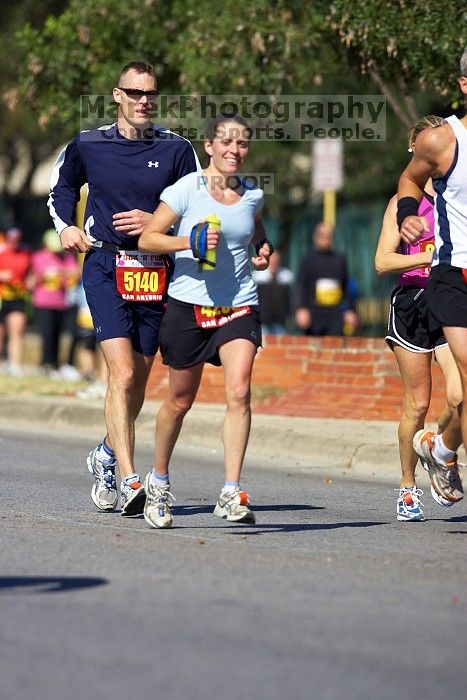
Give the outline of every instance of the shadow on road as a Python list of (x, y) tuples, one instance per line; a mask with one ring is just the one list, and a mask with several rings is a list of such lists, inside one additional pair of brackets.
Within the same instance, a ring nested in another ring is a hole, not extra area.
[[(466, 523), (467, 521), (467, 515), (464, 515), (460, 516), (456, 516), (449, 518), (430, 518), (430, 521), (433, 521), (449, 523)], [(460, 532), (464, 532), (466, 531), (462, 531)]]
[(0, 594), (3, 590), (10, 589), (22, 589), (26, 588), (33, 589), (33, 592), (40, 593), (54, 593), (86, 588), (103, 585), (108, 583), (107, 579), (95, 577), (43, 577), (27, 576), (25, 577), (0, 577)]
[(242, 535), (257, 535), (275, 532), (281, 532), (285, 533), (290, 532), (316, 531), (323, 530), (331, 530), (345, 528), (362, 528), (379, 526), (390, 524), (385, 521), (376, 521), (374, 522), (355, 522), (333, 523), (318, 523), (312, 524), (300, 523), (262, 524), (249, 526), (248, 529), (239, 529), (239, 525), (232, 525), (232, 532), (229, 534)]
[(218, 525), (198, 525), (190, 526), (178, 524), (174, 524), (174, 530), (217, 530), (228, 534), (241, 535), (259, 535), (271, 533), (281, 533), (304, 532), (339, 529), (344, 528), (365, 528), (391, 524), (387, 521), (362, 522), (326, 523), (259, 523), (248, 525), (240, 523), (229, 523), (225, 520), (220, 520)]
[[(284, 504), (258, 505), (254, 504), (253, 507), (254, 512), (263, 512), (270, 511), (275, 512), (286, 511), (307, 511), (324, 509), (324, 506), (314, 506), (307, 504)], [(191, 515), (199, 513), (211, 513), (214, 509), (215, 505), (214, 503), (210, 505), (193, 505), (173, 506), (171, 510), (174, 516)]]

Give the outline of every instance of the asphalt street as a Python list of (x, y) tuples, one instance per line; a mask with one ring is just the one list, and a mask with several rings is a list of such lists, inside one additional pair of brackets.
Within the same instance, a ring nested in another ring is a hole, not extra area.
[[(73, 700), (145, 698), (171, 700), (208, 700), (222, 698), (353, 700), (359, 698), (386, 699), (422, 697), (426, 700), (465, 699), (467, 675), (465, 657), (467, 515), (463, 503), (448, 510), (434, 504), (425, 487), (426, 523), (396, 523), (394, 483), (353, 478), (325, 470), (302, 467), (279, 469), (248, 459), (243, 486), (250, 492), (258, 520), (255, 526), (232, 525), (211, 515), (222, 478), (219, 454), (196, 447), (177, 451), (173, 464), (174, 529), (160, 532), (149, 528), (142, 517), (122, 518), (119, 513), (98, 513), (90, 499), (91, 477), (84, 468), (85, 455), (94, 445), (88, 439), (6, 430), (0, 432), (1, 475), (0, 592), (2, 613), (0, 657), (0, 697), (4, 700)], [(138, 464), (149, 465), (152, 457), (150, 443), (138, 445)]]

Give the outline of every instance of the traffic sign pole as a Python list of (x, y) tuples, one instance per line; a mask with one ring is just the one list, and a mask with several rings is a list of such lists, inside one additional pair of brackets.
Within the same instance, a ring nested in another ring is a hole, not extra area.
[(334, 228), (336, 223), (336, 190), (325, 190), (323, 193), (323, 222), (328, 225)]

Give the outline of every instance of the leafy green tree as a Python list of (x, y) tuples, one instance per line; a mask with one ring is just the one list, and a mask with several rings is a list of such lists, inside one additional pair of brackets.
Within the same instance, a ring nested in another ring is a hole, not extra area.
[(409, 126), (421, 116), (416, 99), (418, 92), (435, 92), (456, 109), (459, 105), (459, 93), (457, 81), (459, 73), (459, 58), (467, 42), (467, 6), (464, 0), (451, 0), (447, 3), (436, 0), (352, 0), (333, 0), (328, 18), (331, 29), (336, 32), (345, 50), (348, 62), (370, 77), (385, 96), (397, 116), (405, 126)]
[(60, 17), (49, 16), (40, 30), (27, 23), (19, 34), (19, 42), (26, 55), (20, 69), (20, 80), (21, 90), (28, 98), (42, 128), (64, 125), (69, 136), (80, 126), (80, 96), (90, 94), (109, 94), (109, 87), (114, 85), (121, 67), (129, 61), (137, 59), (153, 63), (164, 84), (164, 89), (176, 81), (177, 70), (173, 71), (165, 59), (170, 39), (170, 31), (166, 5), (152, 0), (144, 2), (133, 0), (123, 3), (118, 0), (71, 0)]
[(316, 91), (323, 83), (323, 73), (331, 71), (336, 58), (334, 47), (337, 43), (325, 19), (330, 3), (317, 0), (311, 3), (295, 0), (268, 2), (261, 0), (224, 0), (219, 10), (210, 1), (176, 0), (173, 4), (173, 17), (178, 27), (170, 51), (170, 59), (179, 66), (181, 86), (196, 85), (197, 90), (221, 93), (245, 91), (249, 94), (305, 94)]
[[(126, 61), (143, 58), (154, 64), (164, 93), (255, 94), (309, 93), (324, 90), (323, 67), (329, 72), (333, 62), (332, 40), (338, 47), (338, 40), (326, 29), (325, 18), (328, 2), (315, 2), (312, 9), (302, 2), (264, 2), (241, 0), (226, 0), (222, 7), (222, 16), (209, 0), (181, 0), (170, 5), (152, 1), (131, 0), (123, 5), (116, 0), (72, 0), (59, 17), (49, 17), (41, 29), (26, 25), (18, 36), (25, 54), (20, 73), (21, 91), (37, 115), (39, 124), (54, 138), (57, 128), (61, 137), (64, 130), (70, 137), (80, 126), (80, 94), (107, 94), (114, 83), (119, 69)], [(276, 196), (270, 199), (271, 214), (289, 218), (295, 208), (307, 202), (310, 180), (310, 144), (255, 144), (248, 165), (250, 171), (270, 172), (278, 162), (282, 164), (276, 178)], [(293, 168), (290, 162), (304, 153), (308, 168)]]
[[(361, 94), (384, 93), (392, 110), (388, 114), (387, 141), (376, 144), (349, 143), (345, 148), (346, 176), (342, 197), (359, 199), (392, 193), (397, 176), (406, 159), (405, 127), (423, 113), (437, 111), (457, 96), (457, 63), (465, 38), (465, 0), (440, 4), (438, 0), (344, 0), (304, 2), (300, 0), (226, 0), (218, 7), (209, 0), (174, 0), (170, 4), (151, 0), (69, 0), (60, 15), (52, 12), (43, 23), (29, 22), (18, 35), (18, 48), (24, 53), (19, 72), (19, 84), (10, 91), (10, 105), (27, 104), (51, 144), (57, 145), (80, 129), (80, 94), (108, 94), (121, 66), (129, 60), (144, 59), (155, 65), (164, 94), (231, 94), (260, 95)], [(310, 200), (310, 142), (256, 143), (247, 164), (250, 171), (274, 172), (276, 193), (268, 205), (268, 211), (285, 221), (284, 236), (289, 236), (296, 216)]]
[(0, 161), (0, 192), (12, 194), (23, 189), (29, 189), (31, 175), (35, 168), (52, 150), (49, 141), (37, 127), (37, 117), (32, 113), (26, 96), (21, 93), (18, 84), (18, 68), (23, 56), (14, 34), (24, 25), (24, 17), (27, 16), (32, 26), (41, 27), (49, 14), (61, 12), (67, 0), (44, 0), (41, 4), (31, 0), (19, 0), (18, 2), (7, 4), (2, 9), (2, 22), (0, 33), (2, 48), (2, 66), (0, 110), (0, 138), (2, 145), (2, 157)]

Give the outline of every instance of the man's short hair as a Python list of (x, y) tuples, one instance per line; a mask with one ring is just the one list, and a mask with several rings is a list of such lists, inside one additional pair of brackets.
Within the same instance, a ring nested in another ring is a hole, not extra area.
[(465, 77), (467, 77), (467, 48), (465, 48), (460, 60), (460, 67), (461, 75)]
[(156, 78), (153, 65), (142, 61), (133, 61), (128, 63), (122, 68), (119, 76), (118, 85), (120, 84), (120, 81), (123, 75), (125, 75), (128, 71), (133, 70), (139, 74), (147, 74), (153, 77), (156, 82)]

